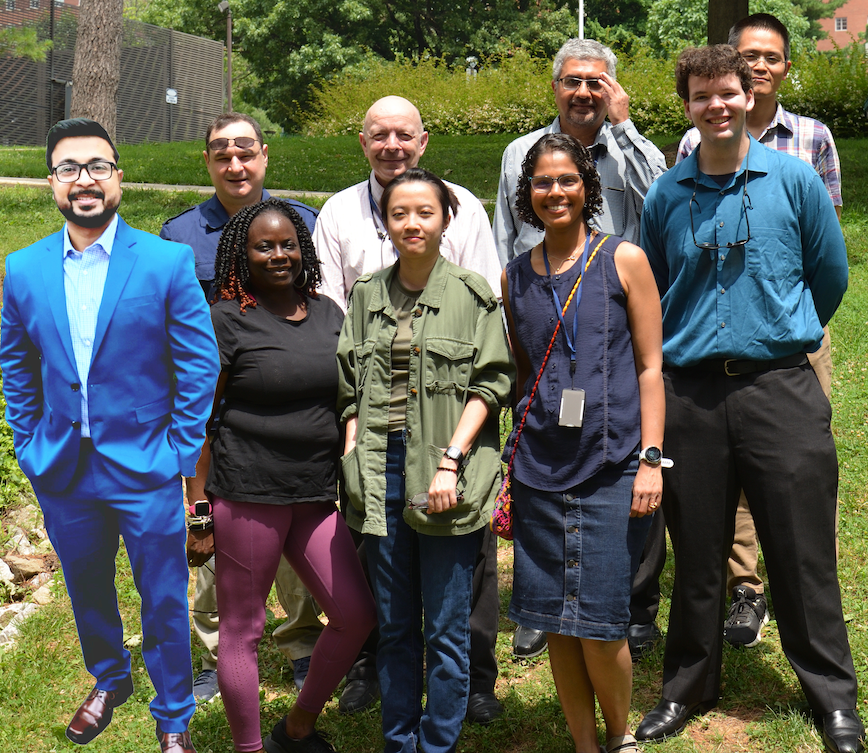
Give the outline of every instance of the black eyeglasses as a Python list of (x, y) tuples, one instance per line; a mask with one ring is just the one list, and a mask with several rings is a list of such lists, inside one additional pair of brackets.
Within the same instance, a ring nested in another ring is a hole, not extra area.
[(530, 185), (534, 192), (539, 193), (549, 193), (553, 188), (555, 183), (559, 184), (560, 188), (564, 191), (572, 191), (577, 190), (582, 181), (582, 175), (578, 173), (568, 173), (557, 177), (547, 176), (549, 175), (529, 176)]
[(95, 181), (104, 181), (110, 178), (113, 170), (117, 170), (117, 165), (107, 161), (96, 161), (85, 164), (71, 163), (63, 163), (51, 169), (51, 171), (60, 183), (70, 183), (78, 181), (82, 167), (86, 170), (91, 179)]
[[(749, 221), (748, 209), (752, 210), (752, 203), (749, 195), (747, 192), (748, 168), (748, 163), (746, 158), (744, 174), (744, 182), (742, 194), (742, 210), (744, 214), (747, 230), (747, 237), (743, 240), (738, 240), (734, 242), (723, 244), (717, 244), (706, 242), (700, 243), (696, 241), (692, 208), (693, 203), (696, 202), (696, 194), (698, 186), (696, 175), (694, 178), (694, 190), (689, 203), (689, 215), (691, 231), (693, 238), (694, 245), (699, 249), (711, 251), (716, 251), (722, 248), (732, 249), (745, 246), (751, 239), (751, 235)], [(697, 176), (699, 171), (697, 159)]]
[(237, 138), (218, 138), (213, 140), (208, 143), (208, 148), (213, 151), (221, 151), (226, 149), (233, 144), (241, 149), (252, 149), (255, 143), (262, 143), (257, 141), (259, 140), (249, 137), (239, 137)]
[(574, 91), (579, 89), (583, 83), (588, 87), (589, 91), (598, 92), (602, 90), (602, 84), (600, 78), (589, 78), (585, 79), (572, 76), (568, 76), (557, 79), (565, 91)]

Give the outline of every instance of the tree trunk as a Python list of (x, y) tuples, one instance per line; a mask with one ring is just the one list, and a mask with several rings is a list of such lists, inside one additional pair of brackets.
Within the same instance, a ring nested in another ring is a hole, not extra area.
[(79, 13), (72, 78), (73, 82), (71, 108), (71, 117), (88, 117), (100, 123), (114, 141), (116, 134), (116, 121), (120, 68), (122, 32), (123, 0), (82, 0)]
[(708, 0), (708, 19), (707, 34), (708, 44), (724, 44), (728, 42), (729, 29), (738, 21), (749, 15), (748, 0)]

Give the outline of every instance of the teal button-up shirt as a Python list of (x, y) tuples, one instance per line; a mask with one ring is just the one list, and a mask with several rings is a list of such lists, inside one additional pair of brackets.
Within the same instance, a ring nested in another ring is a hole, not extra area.
[[(660, 292), (663, 309), (663, 362), (674, 367), (691, 366), (706, 358), (769, 360), (819, 349), (824, 325), (831, 319), (847, 287), (848, 272), (846, 248), (836, 213), (823, 183), (811, 167), (794, 157), (766, 148), (751, 138), (748, 157), (723, 186), (699, 171), (696, 151), (656, 181), (648, 193), (643, 210), (641, 244), (649, 259)], [(696, 243), (720, 244), (719, 250), (700, 249), (694, 244), (689, 207), (694, 190), (693, 221)], [(749, 219), (750, 241), (728, 249), (725, 244), (747, 239)]]

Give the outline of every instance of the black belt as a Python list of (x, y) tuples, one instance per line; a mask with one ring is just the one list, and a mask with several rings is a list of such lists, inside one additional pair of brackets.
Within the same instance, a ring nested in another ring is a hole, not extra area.
[(807, 356), (803, 353), (799, 353), (779, 359), (765, 360), (727, 359), (722, 358), (706, 359), (688, 367), (673, 367), (666, 364), (665, 369), (669, 371), (689, 372), (694, 371), (711, 372), (733, 377), (779, 369), (797, 367), (807, 363)]

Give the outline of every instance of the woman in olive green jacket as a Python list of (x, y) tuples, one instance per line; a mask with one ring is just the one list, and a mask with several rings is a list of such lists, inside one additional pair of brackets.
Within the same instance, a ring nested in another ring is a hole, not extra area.
[[(429, 172), (412, 168), (391, 182), (383, 194), (381, 211), (400, 258), (393, 267), (360, 278), (352, 291), (338, 349), (340, 377), (338, 409), (347, 430), (343, 485), (351, 503), (346, 515), (349, 525), (363, 533), (380, 624), (378, 663), (386, 753), (416, 750), (417, 743), (427, 753), (454, 751), (465, 713), (469, 686), (469, 623), (473, 567), (501, 480), (498, 422), (500, 408), (509, 401), (514, 370), (497, 301), (483, 277), (449, 263), (439, 253), (439, 239), (458, 203), (445, 185)], [(422, 709), (423, 656), (426, 645), (428, 704)]]

